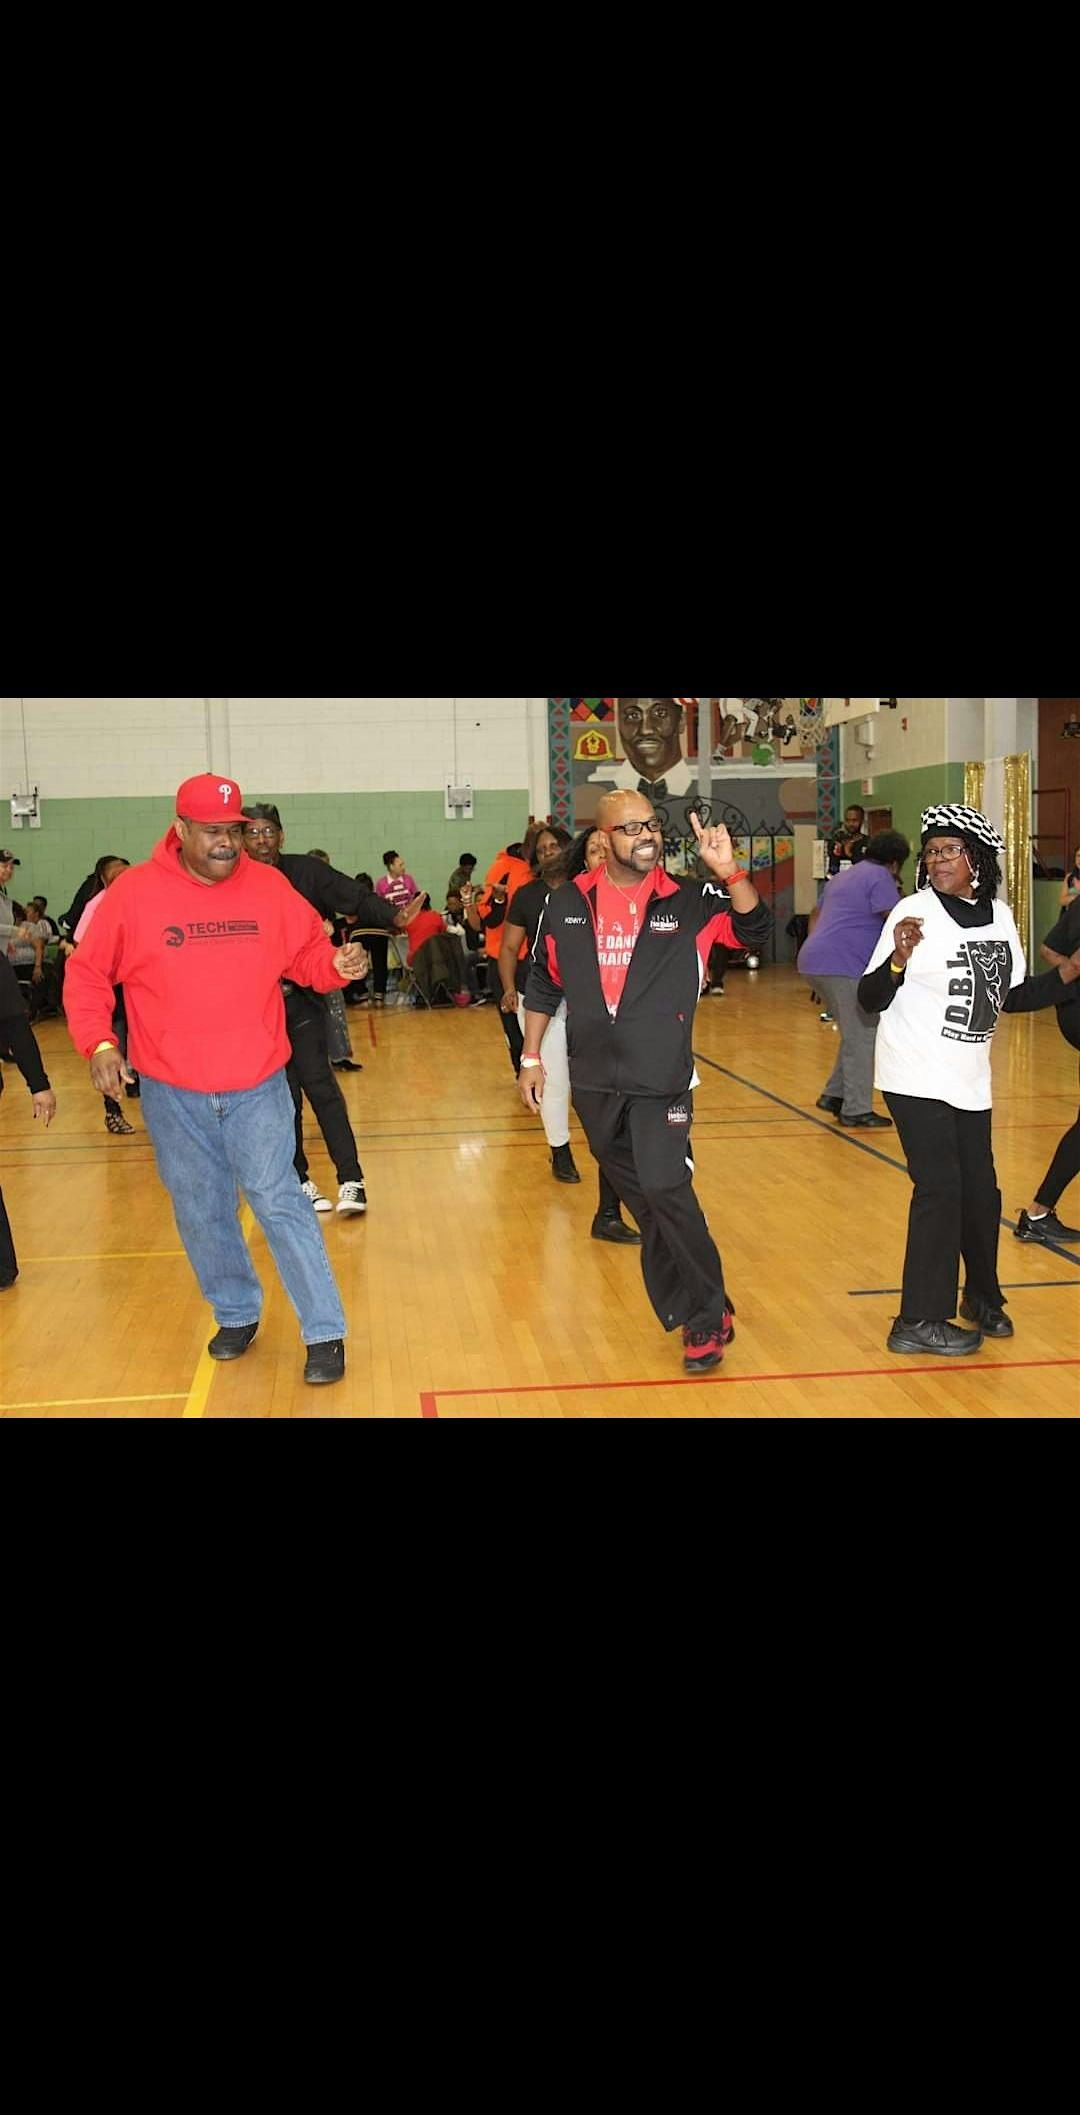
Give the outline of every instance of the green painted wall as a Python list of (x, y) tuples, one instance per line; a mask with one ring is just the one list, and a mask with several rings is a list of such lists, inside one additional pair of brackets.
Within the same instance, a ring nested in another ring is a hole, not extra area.
[(921, 816), (926, 807), (938, 801), (963, 801), (964, 767), (963, 763), (943, 763), (904, 772), (874, 775), (874, 795), (864, 795), (860, 790), (861, 780), (845, 781), (843, 793), (843, 806), (891, 807), (894, 828), (902, 833), (912, 845), (913, 859), (902, 878), (913, 890), (916, 867), (914, 857), (921, 835)]
[[(482, 872), (500, 849), (523, 835), (530, 815), (528, 789), (476, 792), (473, 823), (447, 823), (441, 793), (294, 795), (273, 787), (245, 791), (245, 798), (275, 800), (281, 811), (288, 850), (303, 853), (316, 846), (329, 852), (333, 865), (350, 874), (363, 870), (380, 879), (384, 849), (399, 849), (418, 882), (429, 889), (441, 909), (446, 882), (463, 849), (476, 853)], [(48, 896), (50, 913), (58, 918), (102, 853), (115, 852), (135, 861), (145, 859), (170, 826), (170, 801), (156, 797), (46, 801), (41, 830), (16, 832), (8, 846), (22, 861), (13, 878), (11, 893), (19, 902), (38, 892)]]
[[(1035, 880), (1033, 884), (1033, 932), (1036, 957), (1046, 935), (1053, 927), (1061, 916), (1060, 899), (1062, 884), (1060, 880), (1044, 881)], [(1046, 967), (1037, 960), (1032, 966), (1036, 969)]]

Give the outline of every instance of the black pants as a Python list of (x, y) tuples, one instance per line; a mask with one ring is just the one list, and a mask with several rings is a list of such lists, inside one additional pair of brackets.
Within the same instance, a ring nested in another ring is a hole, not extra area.
[(514, 1012), (504, 1012), (501, 1007), (502, 995), (502, 986), (495, 959), (488, 956), (488, 987), (498, 1011), (506, 1039), (513, 1068), (516, 1076), (520, 1075), (521, 1058), (524, 1050), (524, 1039), (516, 1006)]
[(328, 1049), (328, 1017), (319, 995), (294, 988), (286, 999), (286, 1020), (293, 1051), (286, 1072), (295, 1110), (296, 1142), (294, 1165), (301, 1183), (308, 1181), (309, 1166), (303, 1143), (303, 1095), (307, 1096), (336, 1169), (339, 1183), (364, 1181), (356, 1144), (342, 1092), (331, 1068)]
[(621, 1217), (620, 1208), (620, 1199), (611, 1182), (601, 1166), (599, 1170), (599, 1193), (596, 1217), (617, 1219)]
[(43, 965), (43, 980), (39, 983), (34, 983), (32, 968), (25, 971), (17, 969), (16, 975), (26, 1001), (32, 1024), (44, 1014), (59, 1011), (59, 983), (56, 963), (46, 961)]
[(966, 1265), (966, 1289), (997, 1307), (1004, 1305), (997, 1273), (1001, 1204), (992, 1151), (992, 1111), (964, 1111), (942, 1102), (888, 1093), (884, 1097), (897, 1129), (915, 1191), (910, 1210), (901, 1313), (908, 1321), (950, 1321), (958, 1308), (960, 1255)]
[[(112, 1024), (113, 1032), (117, 1037), (120, 1054), (126, 1063), (128, 1052), (128, 1025), (123, 986), (116, 986), (114, 990), (114, 1012)], [(106, 1115), (118, 1116), (122, 1114), (120, 1103), (106, 1094), (103, 1098)], [(138, 1073), (134, 1077), (138, 1082)]]
[(368, 935), (363, 942), (371, 962), (374, 991), (376, 995), (385, 997), (388, 978), (388, 938)]
[(0, 1189), (0, 1283), (10, 1283), (18, 1274), (17, 1260), (12, 1231), (4, 1202), (2, 1189)]
[(1035, 1201), (1051, 1210), (1055, 1209), (1065, 1190), (1080, 1172), (1080, 1111), (1077, 1121), (1060, 1141), (1054, 1159), (1046, 1176), (1036, 1192)]
[(592, 1152), (615, 1193), (637, 1221), (643, 1237), (642, 1266), (647, 1293), (663, 1328), (669, 1332), (687, 1326), (702, 1330), (721, 1326), (728, 1305), (721, 1261), (692, 1186), (694, 1169), (691, 1142), (694, 1097), (689, 1093), (670, 1103), (658, 1098), (632, 1098), (573, 1087), (573, 1100)]
[(708, 963), (708, 976), (710, 988), (723, 992), (725, 984), (726, 970), (734, 952), (722, 943), (716, 943), (711, 950)]

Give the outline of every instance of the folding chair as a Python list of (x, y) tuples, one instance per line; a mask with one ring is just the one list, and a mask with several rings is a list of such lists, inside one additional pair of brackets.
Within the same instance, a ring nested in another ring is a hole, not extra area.
[(388, 941), (388, 968), (395, 968), (399, 975), (401, 992), (410, 998), (414, 992), (418, 994), (424, 1006), (431, 1010), (431, 1005), (418, 983), (414, 972), (407, 959), (407, 944), (402, 934), (382, 928), (354, 928), (351, 937), (359, 940), (370, 936)]
[(428, 1010), (432, 1010), (430, 1001), (424, 992), (416, 977), (414, 969), (407, 960), (407, 945), (403, 936), (392, 932), (389, 936), (391, 961), (396, 964), (399, 974), (399, 989), (406, 998), (416, 994)]

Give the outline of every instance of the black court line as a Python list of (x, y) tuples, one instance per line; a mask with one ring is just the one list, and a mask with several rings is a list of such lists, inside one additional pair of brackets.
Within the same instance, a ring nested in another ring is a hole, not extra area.
[[(1029, 1281), (1001, 1285), (1002, 1292), (1021, 1290), (1025, 1292), (1046, 1289), (1080, 1289), (1080, 1278), (1067, 1281)], [(901, 1294), (902, 1288), (876, 1289), (849, 1291), (848, 1296), (853, 1298), (897, 1296)]]
[[(854, 1137), (831, 1118), (827, 1120), (798, 1108), (777, 1095), (695, 1051), (695, 1060), (799, 1117), (805, 1122), (819, 1128), (845, 1146), (858, 1150), (907, 1175), (908, 1171), (905, 1164)], [(1060, 1243), (1042, 1242), (1039, 1247), (1080, 1269), (1080, 1259)], [(1001, 1224), (1015, 1233), (1016, 1223), (1002, 1215)]]

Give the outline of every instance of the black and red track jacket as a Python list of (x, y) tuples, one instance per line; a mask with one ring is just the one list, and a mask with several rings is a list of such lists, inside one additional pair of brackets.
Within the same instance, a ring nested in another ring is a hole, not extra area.
[(539, 930), (525, 996), (526, 1011), (554, 1015), (565, 997), (571, 1074), (574, 1088), (670, 1098), (687, 1093), (694, 1070), (692, 1046), (693, 1021), (711, 948), (717, 944), (759, 950), (772, 933), (772, 914), (762, 902), (748, 914), (734, 913), (724, 889), (716, 883), (678, 883), (661, 871), (646, 909), (617, 1016), (611, 1017), (602, 988), (598, 959), (595, 893), (599, 874), (586, 874), (552, 894)]

